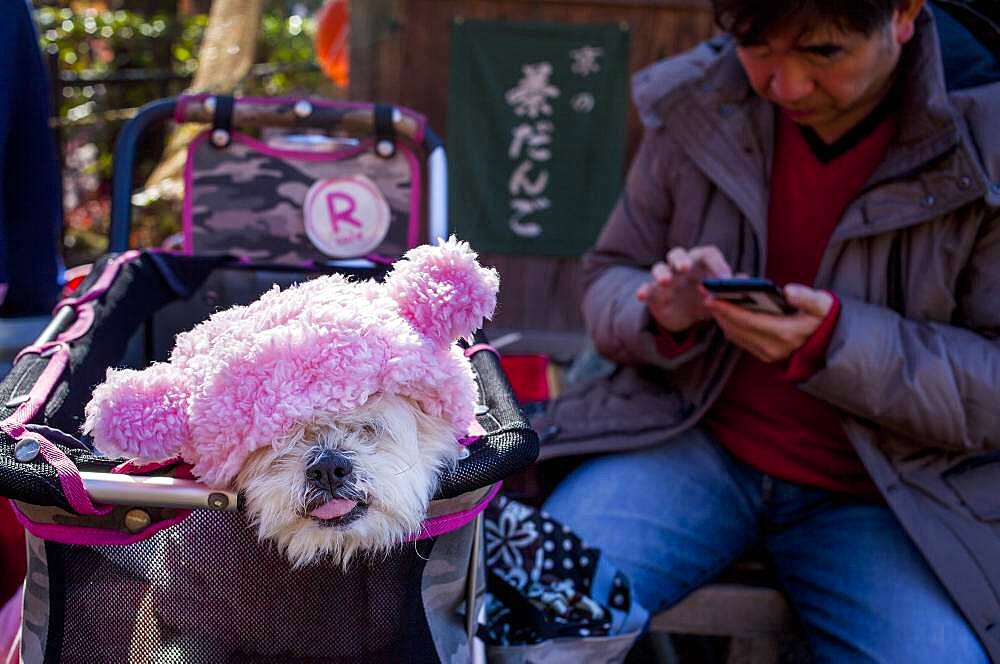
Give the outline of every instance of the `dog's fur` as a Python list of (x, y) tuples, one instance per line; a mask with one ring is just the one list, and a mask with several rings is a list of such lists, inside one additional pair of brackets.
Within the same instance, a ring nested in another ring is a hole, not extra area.
[[(258, 450), (247, 460), (236, 480), (236, 487), (245, 494), (248, 517), (257, 525), (259, 537), (276, 542), (294, 566), (307, 565), (327, 556), (345, 566), (360, 549), (375, 554), (386, 551), (419, 531), (440, 472), (455, 462), (461, 451), (447, 421), (425, 414), (413, 401), (396, 395), (380, 394), (350, 413), (323, 413), (299, 427), (279, 445)], [(333, 493), (306, 478), (308, 466), (322, 451), (337, 451), (349, 457), (354, 469), (345, 486)], [(310, 515), (311, 511), (335, 497), (357, 501), (359, 508), (342, 519), (324, 520)]]

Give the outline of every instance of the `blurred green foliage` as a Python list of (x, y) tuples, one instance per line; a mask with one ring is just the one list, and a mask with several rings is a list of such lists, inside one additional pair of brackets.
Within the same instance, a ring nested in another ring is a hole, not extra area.
[[(60, 72), (72, 72), (83, 84), (89, 79), (110, 76), (128, 69), (148, 69), (169, 80), (183, 81), (192, 76), (198, 67), (197, 51), (208, 22), (208, 15), (170, 16), (161, 14), (145, 16), (123, 10), (102, 12), (87, 10), (78, 13), (66, 8), (41, 7), (35, 11), (43, 52), (57, 57)], [(310, 17), (270, 13), (263, 17), (256, 55), (257, 62), (278, 65), (279, 72), (251, 78), (246, 82), (245, 94), (280, 94), (299, 89), (313, 90), (327, 86), (326, 80), (315, 66), (312, 41), (316, 22)], [(61, 116), (95, 96), (94, 86), (81, 85), (67, 88), (59, 108)]]
[[(113, 146), (119, 128), (132, 110), (152, 100), (181, 93), (197, 71), (199, 46), (208, 24), (207, 14), (173, 16), (164, 14), (144, 15), (129, 11), (72, 10), (67, 8), (39, 7), (35, 11), (42, 53), (47, 56), (53, 79), (53, 89), (64, 168), (66, 221), (65, 250), (67, 266), (92, 260), (106, 248)], [(298, 13), (291, 12), (280, 0), (266, 5), (255, 56), (258, 65), (236, 93), (251, 95), (275, 95), (299, 92), (318, 95), (333, 95), (333, 88), (315, 64), (313, 42), (315, 23), (310, 14), (320, 5), (319, 0), (298, 4)], [(159, 243), (178, 228), (176, 205), (155, 203), (135, 211), (133, 241), (141, 246)], [(143, 149), (136, 181), (138, 185), (159, 159), (164, 137), (162, 133)]]

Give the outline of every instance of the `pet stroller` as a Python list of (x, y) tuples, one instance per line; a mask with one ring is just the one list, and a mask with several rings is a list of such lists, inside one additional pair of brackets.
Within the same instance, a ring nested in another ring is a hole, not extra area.
[[(12, 498), (30, 535), (21, 634), (22, 662), (275, 662), (468, 662), (482, 586), (478, 514), (497, 493), (502, 478), (530, 464), (537, 454), (537, 439), (517, 406), (508, 383), (481, 333), (467, 350), (480, 391), (476, 415), (480, 429), (468, 438), (467, 455), (441, 479), (420, 536), (381, 559), (355, 559), (347, 571), (324, 564), (294, 569), (268, 543), (260, 543), (241, 512), (240, 495), (207, 489), (189, 478), (182, 463), (138, 465), (99, 456), (79, 433), (89, 395), (111, 365), (140, 367), (166, 357), (175, 336), (224, 306), (249, 303), (276, 283), (283, 286), (331, 271), (377, 280), (404, 248), (446, 234), (444, 149), (422, 117), (404, 109), (306, 99), (233, 98), (200, 96), (152, 102), (124, 127), (116, 149), (110, 250), (74, 293), (61, 303), (37, 342), (22, 351), (0, 389), (0, 494)], [(191, 144), (185, 175), (183, 252), (128, 250), (133, 163), (142, 135), (169, 118), (211, 125)], [(357, 232), (338, 238), (335, 217), (347, 210), (345, 202), (367, 207), (378, 232), (361, 243)], [(302, 212), (331, 181), (337, 185), (318, 209)], [(285, 127), (286, 135), (252, 137), (240, 132)], [(430, 205), (421, 204), (426, 174)]]

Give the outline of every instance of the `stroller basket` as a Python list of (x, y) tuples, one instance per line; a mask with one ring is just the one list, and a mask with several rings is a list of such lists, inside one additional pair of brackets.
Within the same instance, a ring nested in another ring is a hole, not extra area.
[[(140, 366), (165, 358), (176, 334), (195, 325), (223, 305), (248, 304), (276, 283), (285, 286), (321, 271), (380, 280), (388, 268), (367, 261), (307, 266), (255, 262), (243, 256), (180, 254), (152, 251), (125, 251), (103, 257), (72, 298), (66, 299), (36, 343), (22, 351), (0, 388), (0, 494), (12, 499), (28, 532), (29, 568), (24, 594), (21, 652), (23, 662), (430, 662), (467, 660), (482, 581), (477, 553), (479, 526), (476, 516), (495, 495), (503, 478), (531, 464), (538, 452), (538, 440), (517, 405), (508, 382), (481, 332), (466, 350), (479, 385), (478, 431), (465, 440), (467, 455), (440, 478), (422, 532), (384, 557), (357, 556), (346, 569), (323, 563), (293, 569), (269, 542), (259, 542), (234, 493), (208, 490), (191, 480), (183, 463), (166, 462), (138, 468), (124, 459), (107, 459), (77, 437), (92, 390), (110, 366)], [(123, 212), (119, 167), (131, 169), (131, 153), (124, 157), (119, 143), (113, 247), (128, 240), (129, 212)], [(137, 141), (132, 125), (120, 142)]]
[[(362, 560), (345, 571), (324, 564), (293, 571), (269, 545), (259, 543), (233, 499), (195, 490), (198, 501), (207, 494), (206, 509), (191, 511), (168, 505), (105, 505), (73, 489), (76, 469), (91, 483), (119, 484), (112, 475), (124, 460), (103, 458), (69, 434), (79, 430), (91, 388), (129, 346), (134, 331), (151, 316), (170, 318), (172, 307), (189, 314), (206, 290), (253, 269), (237, 260), (130, 252), (104, 258), (70, 307), (74, 315), (60, 314), (40, 342), (24, 351), (0, 387), (5, 431), (0, 432), (0, 493), (14, 500), (31, 536), (22, 639), (25, 661), (164, 661), (197, 662), (250, 661), (440, 661), (440, 648), (464, 649), (465, 627), (457, 612), (464, 602), (466, 575), (475, 534), (470, 522), (494, 494), (499, 480), (531, 463), (537, 452), (537, 439), (521, 414), (493, 353), (481, 350), (470, 355), (481, 389), (478, 421), (485, 432), (467, 446), (469, 454), (441, 479), (422, 537), (381, 560)], [(179, 468), (124, 469), (164, 479)], [(107, 281), (105, 292), (89, 299), (98, 281)], [(40, 440), (44, 448), (32, 456)]]

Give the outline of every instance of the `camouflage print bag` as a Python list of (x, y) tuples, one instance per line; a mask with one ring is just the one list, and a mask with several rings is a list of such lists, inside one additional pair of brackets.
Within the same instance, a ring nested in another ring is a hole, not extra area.
[(211, 130), (206, 130), (191, 142), (184, 179), (186, 192), (182, 220), (185, 252), (202, 254), (219, 253), (233, 254), (259, 262), (300, 266), (340, 259), (368, 256), (399, 257), (406, 249), (425, 241), (422, 208), (421, 164), (410, 145), (401, 140), (394, 155), (386, 159), (375, 154), (371, 139), (345, 142), (316, 135), (303, 135), (290, 138), (324, 138), (323, 150), (305, 149), (281, 139), (264, 142), (234, 131), (231, 142), (219, 148), (210, 140)]

